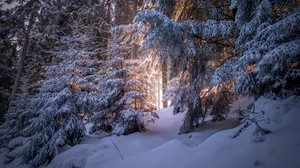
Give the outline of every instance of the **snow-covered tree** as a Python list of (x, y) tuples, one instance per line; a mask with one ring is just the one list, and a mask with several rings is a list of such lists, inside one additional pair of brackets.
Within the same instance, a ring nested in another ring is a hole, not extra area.
[[(18, 72), (15, 76), (15, 82), (12, 93), (10, 99), (12, 100), (10, 103), (10, 107), (15, 105), (15, 99), (16, 95), (20, 90), (19, 84), (21, 83), (21, 79), (23, 70), (23, 66), (26, 64), (25, 60), (30, 42), (30, 34), (32, 27), (34, 23), (34, 15), (37, 9), (37, 3), (32, 0), (27, 2), (19, 1), (20, 5), (12, 9), (4, 11), (9, 14), (5, 16), (10, 19), (7, 21), (6, 26), (10, 25), (9, 31), (5, 40), (9, 40), (11, 45), (13, 43), (13, 50), (15, 50), (15, 54), (17, 59), (13, 60), (12, 67), (16, 67)], [(17, 120), (18, 116), (19, 117), (17, 113), (11, 114), (9, 110), (5, 118), (6, 122), (1, 126), (1, 144), (4, 145), (8, 143), (8, 139), (12, 138), (18, 133), (19, 129), (14, 129), (11, 127), (15, 127), (19, 128), (19, 125), (23, 125), (19, 122), (24, 120)], [(6, 1), (9, 3), (15, 2), (17, 1)], [(3, 17), (6, 15), (2, 15)], [(5, 26), (2, 27), (5, 28)]]
[(231, 79), (235, 79), (235, 91), (240, 94), (245, 95), (259, 95), (280, 96), (284, 96), (292, 94), (299, 94), (299, 71), (300, 45), (299, 40), (300, 35), (299, 27), (300, 13), (299, 2), (295, 1), (276, 1), (263, 0), (259, 1), (232, 1), (232, 8), (237, 8), (236, 21), (238, 33), (236, 45), (236, 51), (235, 56), (217, 70), (214, 78), (216, 83), (222, 80)]
[(147, 81), (147, 75), (140, 65), (140, 60), (136, 58), (131, 58), (131, 48), (129, 36), (130, 36), (130, 31), (128, 31), (127, 25), (120, 25), (111, 29), (110, 48), (107, 49), (107, 55), (105, 63), (102, 69), (99, 85), (100, 85), (102, 95), (99, 107), (96, 113), (90, 118), (93, 123), (92, 132), (99, 130), (110, 132), (113, 134), (128, 134), (139, 131), (144, 131), (145, 127), (143, 117), (145, 114), (141, 112), (151, 112), (155, 107), (153, 100), (147, 91), (149, 87), (149, 81)]
[[(234, 23), (230, 21), (218, 21), (210, 20), (204, 21), (188, 20), (181, 22), (175, 22), (165, 15), (154, 10), (149, 9), (141, 12), (135, 17), (135, 22), (139, 24), (144, 23), (147, 28), (143, 42), (140, 49), (145, 52), (154, 51), (161, 60), (162, 63), (167, 63), (170, 68), (170, 77), (174, 80), (170, 82), (171, 86), (170, 91), (173, 93), (168, 93), (167, 97), (172, 97), (175, 113), (180, 111), (185, 107), (189, 108), (185, 119), (180, 131), (182, 133), (188, 132), (199, 125), (200, 121), (204, 116), (203, 98), (200, 94), (201, 90), (206, 88), (208, 86), (209, 66), (210, 60), (213, 60), (214, 51), (211, 45), (206, 45), (211, 38), (220, 37), (232, 37), (232, 30), (234, 27)], [(215, 59), (220, 59), (220, 57), (216, 57)], [(220, 103), (215, 105), (221, 105)]]
[(16, 25), (15, 21), (16, 22), (15, 18), (11, 17), (9, 11), (6, 11), (0, 10), (0, 63), (0, 82), (1, 80), (0, 87), (0, 103), (1, 101), (0, 110), (0, 122), (1, 124), (4, 120), (4, 115), (8, 109), (10, 93), (11, 93), (11, 87), (13, 84), (14, 79), (13, 72), (13, 58), (14, 58), (16, 54), (16, 50), (12, 43), (11, 42), (11, 31)]
[(41, 70), (36, 72), (43, 77), (35, 81), (41, 86), (36, 88), (34, 94), (27, 92), (18, 95), (17, 100), (10, 108), (6, 117), (7, 120), (1, 128), (1, 144), (7, 144), (13, 137), (22, 136), (28, 137), (24, 150), (20, 153), (23, 163), (28, 163), (34, 166), (38, 166), (50, 161), (58, 152), (58, 149), (64, 145), (74, 145), (79, 143), (81, 138), (85, 133), (85, 129), (84, 125), (85, 117), (91, 115), (99, 103), (98, 99), (99, 89), (98, 70), (101, 65), (101, 53), (106, 44), (103, 44), (102, 34), (106, 32), (107, 26), (105, 20), (99, 16), (103, 15), (104, 11), (102, 5), (97, 2), (91, 1), (76, 1), (49, 1), (39, 3), (39, 14), (33, 27), (30, 47), (35, 51), (39, 48), (41, 54), (38, 58), (45, 56), (47, 60), (40, 66)]

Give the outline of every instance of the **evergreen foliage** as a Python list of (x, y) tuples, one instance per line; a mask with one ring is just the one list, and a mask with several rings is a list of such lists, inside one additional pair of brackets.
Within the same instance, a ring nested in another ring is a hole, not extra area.
[[(163, 90), (165, 100), (171, 100), (174, 107), (174, 114), (186, 111), (186, 116), (178, 133), (188, 133), (203, 123), (206, 115), (212, 115), (213, 120), (222, 120), (229, 111), (229, 104), (235, 99), (235, 95), (283, 97), (300, 93), (300, 5), (298, 0), (232, 0), (231, 5), (226, 1), (204, 0), (178, 1), (146, 0), (132, 23), (132, 18), (137, 8), (133, 9), (137, 4), (141, 6), (141, 1), (129, 1), (125, 4), (120, 0), (111, 1), (107, 0), (96, 1), (92, 0), (11, 0), (6, 3), (19, 2), (17, 7), (4, 11), (0, 10), (0, 122), (6, 112), (5, 121), (0, 127), (0, 146), (7, 146), (10, 140), (22, 136), (28, 140), (23, 144), (24, 150), (16, 157), (21, 157), (23, 163), (36, 167), (49, 163), (63, 145), (77, 145), (87, 131), (94, 133), (98, 131), (119, 135), (126, 135), (134, 132), (146, 130), (146, 119), (156, 107), (157, 85), (167, 80), (164, 73), (168, 71), (168, 81), (167, 91)], [(8, 102), (14, 78), (13, 74), (18, 65), (22, 70), (20, 81), (20, 87), (16, 87), (16, 100)], [(85, 123), (92, 123), (91, 130), (85, 130)]]
[(11, 31), (15, 25), (16, 23), (14, 22), (16, 22), (15, 18), (11, 18), (9, 17), (10, 13), (9, 11), (4, 11), (0, 10), (0, 52), (0, 79), (1, 83), (0, 84), (0, 103), (1, 101), (0, 110), (0, 123), (4, 122), (4, 115), (7, 111), (8, 110), (9, 100), (11, 89), (10, 89), (13, 84), (14, 79), (13, 72), (14, 71), (12, 67), (13, 65), (13, 59), (15, 56), (16, 52), (14, 47), (10, 42), (10, 37)]
[(128, 36), (130, 32), (126, 32), (126, 25), (120, 25), (111, 29), (110, 47), (107, 51), (107, 55), (102, 71), (103, 75), (101, 76), (99, 85), (100, 85), (102, 95), (99, 107), (96, 113), (90, 118), (93, 123), (92, 132), (100, 130), (114, 134), (128, 134), (139, 131), (145, 131), (145, 127), (143, 117), (145, 114), (141, 112), (149, 112), (153, 110), (155, 106), (154, 100), (147, 96), (147, 88), (149, 88), (149, 83), (141, 67), (139, 69), (140, 62), (138, 59), (130, 58), (130, 42), (127, 36)]
[[(170, 75), (171, 81), (169, 87), (169, 91), (164, 97), (171, 98), (175, 113), (182, 112), (186, 106), (188, 110), (183, 124), (180, 130), (180, 133), (186, 133), (199, 126), (201, 117), (204, 119), (206, 110), (204, 110), (203, 104), (209, 104), (204, 101), (211, 101), (199, 94), (200, 92), (207, 87), (209, 87), (209, 75), (213, 69), (208, 68), (210, 61), (220, 57), (211, 58), (214, 52), (212, 45), (202, 41), (202, 40), (217, 37), (230, 37), (233, 35), (232, 30), (234, 27), (234, 23), (230, 21), (215, 21), (211, 20), (203, 21), (188, 20), (181, 22), (175, 22), (165, 15), (152, 9), (147, 9), (137, 14), (135, 18), (136, 24), (144, 23), (147, 32), (141, 45), (141, 50), (154, 51), (160, 59), (162, 63), (167, 63), (170, 67)], [(228, 112), (228, 105), (232, 100), (232, 94), (226, 94), (225, 98), (226, 102), (215, 101), (213, 106), (221, 108), (226, 107), (224, 111)]]
[[(40, 56), (47, 56), (48, 61), (40, 65), (41, 67), (37, 73), (44, 77), (35, 81), (41, 86), (36, 88), (34, 94), (26, 92), (18, 96), (17, 101), (12, 104), (6, 117), (7, 122), (1, 127), (1, 144), (6, 144), (13, 138), (19, 136), (29, 137), (24, 149), (20, 154), (22, 158), (23, 163), (28, 163), (34, 166), (38, 166), (48, 162), (58, 153), (58, 149), (64, 145), (75, 145), (79, 143), (81, 138), (85, 133), (84, 119), (93, 113), (95, 108), (99, 103), (97, 93), (99, 93), (98, 69), (102, 62), (97, 60), (101, 55), (101, 47), (105, 46), (100, 39), (102, 31), (105, 31), (105, 21), (99, 16), (103, 11), (100, 4), (95, 4), (85, 5), (84, 2), (76, 1), (71, 4), (65, 1), (57, 4), (49, 2), (40, 4), (40, 12), (45, 15), (39, 15), (39, 21), (34, 26), (32, 35), (31, 52), (37, 51), (37, 47), (42, 51), (30, 58), (44, 59)], [(28, 83), (22, 85), (26, 90), (28, 87)], [(63, 18), (65, 22), (58, 22)]]
[[(299, 3), (298, 6), (290, 2), (272, 1), (265, 0), (254, 3), (239, 2), (237, 6), (238, 10), (236, 17), (236, 21), (239, 34), (236, 44), (237, 46), (236, 53), (241, 53), (235, 58), (231, 59), (230, 63), (224, 64), (216, 73), (214, 79), (228, 79), (230, 78), (235, 80), (235, 91), (240, 94), (245, 95), (267, 95), (275, 97), (287, 96), (293, 94), (299, 94), (299, 65), (299, 50), (300, 46), (299, 39), (299, 21), (300, 17), (299, 12)], [(280, 8), (291, 9), (287, 12), (281, 11)], [(251, 15), (248, 13), (254, 13)]]
[[(6, 121), (0, 128), (0, 140), (2, 145), (7, 145), (10, 140), (20, 136), (29, 137), (23, 146), (24, 150), (18, 155), (22, 158), (22, 162), (36, 167), (47, 163), (58, 153), (58, 149), (65, 145), (77, 145), (86, 132), (84, 124), (91, 121), (94, 125), (91, 131), (101, 130), (116, 134), (127, 134), (145, 130), (143, 116), (150, 115), (140, 112), (149, 112), (156, 108), (148, 81), (151, 75), (145, 74), (143, 71), (147, 63), (142, 63), (136, 58), (130, 58), (130, 51), (129, 47), (133, 43), (122, 42), (122, 26), (117, 26), (109, 32), (109, 22), (119, 17), (120, 13), (114, 13), (113, 18), (109, 17), (113, 12), (109, 5), (121, 6), (107, 1), (83, 1), (79, 0), (73, 1), (19, 1), (19, 6), (10, 10), (15, 16), (20, 15), (18, 19), (22, 26), (18, 27), (11, 36), (18, 40), (17, 47), (22, 47), (24, 42), (24, 35), (28, 19), (33, 18), (32, 27), (27, 35), (29, 40), (23, 73), (16, 101), (12, 101), (6, 116)], [(111, 33), (110, 43), (107, 43), (109, 35)], [(106, 9), (103, 5), (108, 5)]]

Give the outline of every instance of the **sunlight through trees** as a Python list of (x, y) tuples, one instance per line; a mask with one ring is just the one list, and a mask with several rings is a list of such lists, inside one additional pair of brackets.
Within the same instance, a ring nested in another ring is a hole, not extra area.
[(38, 166), (49, 163), (62, 146), (79, 144), (82, 137), (89, 133), (100, 134), (104, 132), (110, 135), (126, 135), (136, 132), (147, 131), (147, 122), (154, 122), (158, 117), (154, 110), (173, 106), (173, 114), (186, 113), (178, 134), (188, 133), (205, 123), (207, 116), (211, 117), (213, 121), (225, 119), (230, 109), (230, 104), (240, 96), (266, 96), (276, 99), (299, 94), (300, 66), (300, 15), (299, 0), (226, 0), (222, 1), (214, 0), (142, 0), (65, 0), (10, 0), (5, 3), (15, 6), (9, 9), (0, 9), (0, 48), (1, 52), (0, 69), (0, 98), (1, 102), (0, 113), (0, 123), (4, 121), (0, 128), (0, 143), (4, 146), (16, 137), (25, 137), (27, 140), (21, 153), (17, 156), (11, 156), (10, 161), (22, 156), (22, 163)]

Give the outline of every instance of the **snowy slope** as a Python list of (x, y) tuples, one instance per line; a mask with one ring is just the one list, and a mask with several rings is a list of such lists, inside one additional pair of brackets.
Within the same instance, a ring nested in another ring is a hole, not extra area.
[[(183, 135), (176, 135), (180, 125), (183, 114), (176, 116), (169, 115), (171, 109), (166, 109), (159, 112), (160, 118), (157, 123), (149, 126), (149, 131), (145, 133), (139, 133), (128, 136), (112, 137), (112, 138), (122, 154), (124, 161), (122, 159), (113, 145), (110, 138), (105, 138), (99, 141), (98, 146), (92, 149), (99, 151), (88, 156), (85, 165), (86, 168), (106, 167), (115, 168), (137, 168), (141, 167), (145, 168), (162, 167), (182, 168), (185, 167), (193, 168), (204, 167), (208, 168), (229, 167), (233, 168), (248, 167), (253, 167), (257, 166), (274, 168), (275, 167), (300, 167), (300, 164), (296, 156), (300, 156), (300, 135), (296, 128), (299, 128), (300, 114), (299, 97), (292, 97), (283, 101), (276, 101), (260, 98), (256, 103), (256, 112), (265, 111), (265, 120), (259, 123), (270, 130), (274, 133), (262, 137), (258, 137), (253, 134), (255, 128), (254, 124), (249, 126), (247, 130), (243, 132), (236, 139), (230, 138), (239, 128), (224, 131), (214, 134), (212, 134), (222, 128), (225, 129), (235, 124), (229, 121), (210, 126), (191, 134)], [(55, 167), (62, 166), (53, 164), (61, 162), (64, 158), (57, 156), (51, 165)], [(263, 138), (264, 142), (254, 142), (258, 138)], [(102, 145), (105, 141), (106, 147)], [(246, 103), (245, 100), (240, 102)], [(77, 152), (75, 151), (69, 153)]]
[[(126, 162), (130, 167), (137, 156), (144, 156), (143, 160), (149, 156), (146, 155), (154, 155), (159, 156), (163, 154), (168, 154), (178, 150), (177, 143), (182, 145), (185, 148), (190, 148), (197, 145), (216, 132), (227, 128), (231, 128), (237, 125), (237, 120), (231, 120), (212, 123), (208, 123), (204, 128), (200, 128), (197, 132), (183, 135), (178, 135), (178, 131), (185, 113), (181, 113), (177, 115), (172, 115), (172, 107), (160, 110), (157, 112), (160, 118), (154, 123), (149, 123), (147, 127), (147, 132), (132, 134), (128, 136), (115, 136), (102, 138), (92, 137), (85, 137), (82, 143), (56, 156), (48, 167), (52, 168), (57, 167), (70, 167), (74, 166), (81, 167), (99, 167), (99, 165), (104, 167), (125, 166), (122, 162)], [(161, 154), (157, 155), (156, 151)]]
[[(152, 168), (156, 167), (163, 168), (183, 168), (187, 167), (192, 168), (197, 168), (201, 167), (210, 168), (218, 168), (222, 167), (239, 168), (257, 167), (272, 168), (295, 168), (300, 167), (300, 136), (299, 128), (300, 120), (300, 97), (294, 96), (281, 101), (277, 101), (261, 98), (255, 103), (255, 110), (257, 119), (261, 120), (259, 123), (262, 127), (271, 130), (273, 133), (264, 136), (260, 135), (254, 135), (255, 125), (252, 124), (236, 138), (231, 137), (239, 130), (241, 126), (231, 129), (227, 129), (237, 126), (237, 121), (230, 119), (222, 122), (210, 123), (192, 133), (181, 135), (177, 134), (183, 118), (185, 114), (172, 115), (172, 108), (164, 109), (157, 112), (161, 118), (154, 123), (149, 123), (147, 132), (134, 134), (126, 136), (119, 136), (105, 137), (89, 136), (85, 137), (82, 143), (73, 147), (65, 147), (60, 154), (56, 156), (48, 167), (51, 168), (62, 167), (66, 168), (70, 167), (95, 168), (103, 167), (104, 168)], [(244, 108), (253, 101), (246, 98), (240, 100), (233, 104), (233, 111), (239, 107)]]

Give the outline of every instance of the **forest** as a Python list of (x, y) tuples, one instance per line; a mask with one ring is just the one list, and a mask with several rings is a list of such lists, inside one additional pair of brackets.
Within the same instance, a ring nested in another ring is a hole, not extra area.
[[(5, 163), (10, 163), (19, 158), (21, 164), (34, 167), (47, 166), (60, 152), (64, 146), (75, 146), (82, 143), (87, 135), (105, 133), (112, 137), (120, 137), (138, 133), (147, 132), (149, 123), (159, 122), (161, 114), (159, 110), (172, 107), (170, 111), (174, 116), (182, 116), (179, 127), (176, 131), (179, 136), (188, 135), (210, 123), (225, 120), (233, 113), (238, 116), (240, 128), (233, 137), (237, 137), (253, 123), (255, 127), (255, 133), (264, 136), (274, 132), (259, 123), (260, 118), (255, 118), (258, 106), (264, 99), (281, 102), (292, 97), (298, 100), (300, 93), (300, 0), (126, 0), (2, 0), (0, 4), (0, 148), (15, 148), (22, 145), (22, 150), (14, 155), (6, 155)], [(231, 110), (231, 105), (246, 97), (254, 101), (247, 108)], [(11, 144), (21, 137), (25, 139), (24, 143)], [(260, 166), (260, 160), (254, 163)], [(114, 147), (119, 150), (112, 140)]]

